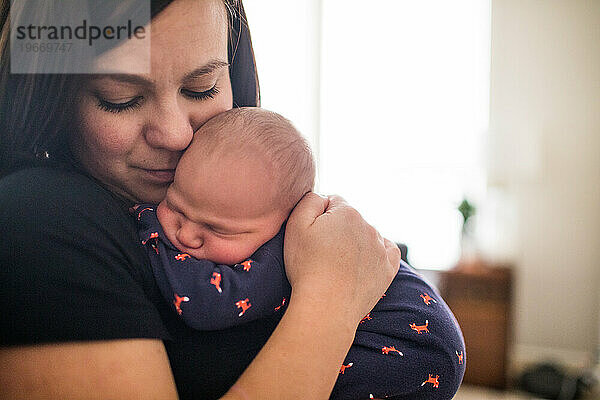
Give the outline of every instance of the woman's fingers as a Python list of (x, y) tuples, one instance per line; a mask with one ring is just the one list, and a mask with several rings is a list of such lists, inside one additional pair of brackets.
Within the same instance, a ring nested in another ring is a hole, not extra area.
[(330, 200), (313, 192), (307, 192), (293, 210), (288, 220), (287, 226), (298, 224), (300, 226), (307, 227), (313, 224), (316, 218), (323, 214), (330, 205)]

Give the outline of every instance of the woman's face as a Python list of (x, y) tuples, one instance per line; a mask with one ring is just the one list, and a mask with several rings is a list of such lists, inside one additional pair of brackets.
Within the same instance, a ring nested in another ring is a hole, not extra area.
[(211, 117), (232, 107), (232, 96), (227, 61), (227, 20), (225, 8), (220, 0), (208, 0), (198, 1), (176, 0), (151, 21), (151, 73), (145, 74), (92, 76), (81, 89), (77, 112), (77, 133), (70, 139), (73, 153), (87, 171), (116, 193), (136, 202), (159, 202), (165, 195), (167, 187), (173, 180), (175, 168), (183, 151), (191, 141), (193, 132)]

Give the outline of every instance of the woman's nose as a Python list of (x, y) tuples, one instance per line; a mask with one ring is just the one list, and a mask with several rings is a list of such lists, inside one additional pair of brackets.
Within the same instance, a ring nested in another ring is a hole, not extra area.
[(196, 228), (194, 224), (188, 222), (184, 222), (179, 228), (176, 235), (177, 240), (184, 246), (190, 248), (197, 249), (203, 246), (204, 241), (202, 236), (200, 232)]
[(186, 108), (179, 105), (175, 101), (168, 104), (163, 104), (152, 114), (150, 122), (146, 128), (145, 137), (149, 145), (155, 148), (163, 148), (172, 151), (181, 151), (187, 148), (192, 139), (194, 130), (191, 113)]

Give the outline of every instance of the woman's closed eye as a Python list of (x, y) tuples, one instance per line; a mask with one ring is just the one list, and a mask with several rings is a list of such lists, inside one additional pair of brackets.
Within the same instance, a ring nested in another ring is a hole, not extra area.
[(124, 111), (131, 110), (137, 108), (141, 106), (141, 101), (143, 100), (143, 96), (137, 96), (125, 102), (117, 103), (111, 102), (102, 98), (98, 95), (95, 96), (98, 102), (98, 107), (105, 111), (109, 112), (118, 113)]
[[(141, 106), (144, 99), (144, 96), (137, 96), (125, 102), (112, 102), (102, 98), (100, 95), (96, 94), (97, 104), (99, 108), (105, 111), (115, 113), (132, 110)], [(180, 91), (184, 96), (190, 99), (200, 101), (208, 99), (212, 99), (219, 93), (219, 89), (215, 83), (210, 89), (203, 91), (196, 91), (182, 88)]]
[(209, 98), (213, 98), (219, 93), (219, 89), (215, 83), (211, 88), (205, 91), (195, 91), (187, 89), (181, 89), (181, 93), (187, 97), (196, 100), (204, 100)]

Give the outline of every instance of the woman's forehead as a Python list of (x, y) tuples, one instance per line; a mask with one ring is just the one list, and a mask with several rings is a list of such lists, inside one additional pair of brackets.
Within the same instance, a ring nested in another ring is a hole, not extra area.
[(221, 0), (176, 0), (170, 4), (160, 13), (154, 17), (149, 25), (145, 26), (145, 34), (150, 40), (128, 40), (101, 55), (94, 62), (96, 71), (114, 71), (111, 73), (132, 74), (149, 74), (148, 78), (156, 78), (176, 80), (184, 80), (183, 74), (188, 74), (194, 69), (208, 66), (215, 61), (227, 62), (228, 21), (225, 6)]
[(197, 68), (205, 67), (218, 62), (227, 63), (227, 44), (228, 32), (226, 12), (223, 3), (219, 0), (205, 0), (199, 1), (177, 0), (172, 3), (161, 13), (152, 20), (151, 29), (151, 71), (170, 72), (169, 69), (179, 68), (186, 74)]
[[(181, 39), (186, 39), (194, 41), (200, 41), (206, 44), (212, 44), (224, 38), (226, 43), (228, 27), (226, 7), (221, 0), (175, 0), (160, 13), (152, 19), (151, 26), (151, 38), (153, 41), (166, 42), (171, 42)], [(186, 46), (193, 44), (188, 42)]]

